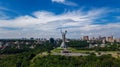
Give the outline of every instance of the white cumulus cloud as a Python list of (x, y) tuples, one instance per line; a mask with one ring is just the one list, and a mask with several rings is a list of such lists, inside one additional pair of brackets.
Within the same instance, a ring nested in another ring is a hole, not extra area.
[(77, 6), (77, 4), (68, 0), (51, 0), (52, 2), (59, 3), (70, 6)]
[(81, 36), (80, 33), (98, 35), (98, 33), (101, 33), (103, 35), (108, 34), (114, 32), (113, 34), (116, 33), (120, 33), (118, 30), (120, 29), (120, 22), (116, 23), (100, 24), (93, 24), (97, 21), (96, 20), (101, 18), (105, 15), (107, 10), (103, 8), (99, 9), (94, 9), (87, 11), (77, 10), (57, 15), (52, 12), (44, 11), (37, 11), (33, 13), (33, 16), (28, 15), (17, 17), (13, 19), (7, 20), (0, 20), (0, 37), (3, 38), (13, 38), (30, 37), (48, 37), (46, 38), (53, 37), (60, 37), (60, 32), (59, 34), (61, 28), (64, 29), (68, 30), (68, 36), (72, 38), (77, 37), (75, 38), (79, 38)]

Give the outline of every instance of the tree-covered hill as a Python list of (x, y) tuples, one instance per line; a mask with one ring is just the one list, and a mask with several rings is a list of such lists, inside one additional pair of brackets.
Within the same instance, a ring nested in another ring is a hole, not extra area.
[(109, 55), (105, 55), (101, 56), (98, 57), (94, 55), (86, 56), (73, 57), (69, 56), (61, 56), (49, 55), (47, 56), (39, 57), (35, 59), (34, 60), (30, 65), (30, 67), (120, 67), (120, 59), (118, 59), (114, 58)]

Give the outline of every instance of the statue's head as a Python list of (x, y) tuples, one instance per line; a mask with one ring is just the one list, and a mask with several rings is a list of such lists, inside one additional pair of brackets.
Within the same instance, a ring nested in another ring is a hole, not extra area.
[(65, 33), (67, 33), (67, 30), (65, 30)]

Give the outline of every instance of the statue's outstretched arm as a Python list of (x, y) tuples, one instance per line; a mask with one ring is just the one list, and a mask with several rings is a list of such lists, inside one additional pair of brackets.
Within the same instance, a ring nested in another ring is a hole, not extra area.
[(61, 34), (63, 33), (62, 30), (63, 29), (60, 30)]

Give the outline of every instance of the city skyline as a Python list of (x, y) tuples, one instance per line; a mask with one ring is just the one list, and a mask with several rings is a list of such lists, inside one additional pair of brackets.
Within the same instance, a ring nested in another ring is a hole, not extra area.
[(117, 38), (120, 38), (119, 32), (120, 28), (120, 0), (108, 0), (110, 1), (94, 0), (9, 0), (11, 1), (5, 0), (1, 0), (0, 3), (0, 38), (21, 38), (23, 37), (28, 38), (33, 37), (48, 38), (52, 37), (56, 38), (61, 37), (60, 31), (61, 29), (69, 31), (67, 37), (72, 38), (79, 38), (86, 35), (93, 37), (93, 36), (98, 37), (99, 35), (104, 36), (110, 36), (112, 35)]

